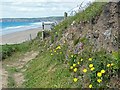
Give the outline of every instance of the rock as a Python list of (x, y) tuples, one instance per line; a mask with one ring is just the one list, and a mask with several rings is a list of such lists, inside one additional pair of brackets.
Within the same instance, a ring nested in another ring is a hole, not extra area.
[(99, 37), (99, 33), (93, 33), (93, 38), (97, 38), (96, 39)]
[(112, 32), (112, 28), (110, 28), (110, 29), (105, 31), (103, 34), (105, 36), (105, 40), (108, 39), (110, 39)]
[(74, 20), (71, 25), (72, 26), (74, 26), (76, 22)]

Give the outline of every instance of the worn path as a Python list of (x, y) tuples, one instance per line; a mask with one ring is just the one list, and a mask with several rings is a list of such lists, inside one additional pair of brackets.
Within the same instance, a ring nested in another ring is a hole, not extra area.
[[(27, 53), (17, 60), (15, 61), (17, 62), (12, 62), (8, 65), (7, 66), (6, 64), (7, 68), (11, 68), (14, 67), (17, 71), (18, 72), (14, 72), (12, 75), (14, 76), (12, 76), (14, 80), (16, 87), (22, 87), (23, 82), (25, 81), (24, 78), (23, 72), (25, 71), (24, 67), (25, 67), (27, 63), (35, 58), (38, 54), (38, 52), (30, 51), (32, 52), (27, 52)], [(3, 68), (0, 69), (0, 74), (2, 71), (2, 87), (7, 87), (8, 81), (8, 77), (9, 75), (7, 71)], [(1, 79), (0, 81), (1, 83)]]

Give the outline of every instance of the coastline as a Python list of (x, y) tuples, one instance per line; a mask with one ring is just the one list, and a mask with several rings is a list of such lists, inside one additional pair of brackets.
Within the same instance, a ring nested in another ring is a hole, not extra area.
[(0, 36), (0, 45), (11, 44), (18, 44), (29, 40), (34, 39), (37, 35), (38, 32), (42, 30), (41, 28), (37, 28), (35, 29), (31, 29), (22, 31), (16, 32), (13, 33)]

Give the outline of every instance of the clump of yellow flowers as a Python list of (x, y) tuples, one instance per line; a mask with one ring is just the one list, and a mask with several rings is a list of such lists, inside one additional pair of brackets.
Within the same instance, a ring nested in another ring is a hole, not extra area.
[(73, 66), (71, 66), (70, 69), (73, 69)]
[(73, 67), (77, 66), (75, 65), (77, 64), (73, 64)]
[(91, 64), (90, 63), (89, 68), (92, 68), (93, 66), (93, 64)]
[(105, 71), (103, 68), (101, 71), (97, 73), (97, 76), (100, 77), (102, 76), (103, 73), (104, 75)]
[[(90, 78), (90, 81), (96, 80), (94, 81), (98, 82), (97, 85), (103, 85), (99, 83), (102, 83), (103, 79), (104, 76), (107, 71), (107, 70), (103, 68), (104, 69), (100, 69), (99, 66), (95, 66), (98, 65), (92, 60), (95, 60), (91, 57), (87, 59), (89, 60), (87, 61), (90, 61), (88, 65), (87, 63), (87, 68), (86, 65), (81, 65), (83, 64), (83, 60), (81, 57), (80, 60), (75, 63), (74, 62), (70, 68), (71, 69), (72, 69), (75, 75), (76, 76), (77, 76), (78, 73), (75, 73), (82, 70), (78, 68), (81, 66), (82, 66), (81, 69), (83, 66), (82, 72), (85, 73), (86, 76), (86, 74), (93, 75), (93, 74), (98, 77), (94, 78), (95, 77)], [(88, 86), (89, 88), (93, 88), (94, 84), (94, 82), (90, 82), (90, 84)], [(109, 63), (105, 66), (108, 67), (110, 67), (114, 65), (113, 63)], [(74, 79), (73, 77), (73, 81), (76, 82), (78, 81), (78, 78), (76, 77)], [(69, 57), (73, 57), (71, 58), (75, 57), (73, 54)]]
[(102, 74), (105, 73), (105, 70), (102, 69), (101, 72)]
[(61, 49), (61, 48), (62, 47), (58, 46), (57, 45), (56, 50)]
[(75, 67), (74, 72), (77, 72), (77, 68), (76, 69)]
[(112, 62), (111, 64), (107, 64), (107, 67), (113, 66), (114, 64)]
[(92, 88), (93, 87), (91, 83), (89, 86), (89, 88)]
[(78, 66), (80, 63), (81, 62), (77, 62)]
[(94, 64), (89, 64), (89, 67), (92, 72), (94, 69), (95, 69), (93, 65)]
[(94, 59), (90, 58), (87, 60), (91, 61)]
[(93, 67), (89, 70), (93, 71), (95, 68)]
[(101, 77), (102, 75), (101, 71), (100, 73), (99, 71), (97, 74), (98, 77)]
[(87, 71), (87, 69), (83, 69), (83, 72), (86, 73)]
[(78, 81), (78, 78), (74, 78), (73, 81), (76, 82)]
[(80, 61), (83, 61), (83, 59), (82, 57)]
[(103, 81), (101, 79), (97, 79), (97, 82), (101, 83)]

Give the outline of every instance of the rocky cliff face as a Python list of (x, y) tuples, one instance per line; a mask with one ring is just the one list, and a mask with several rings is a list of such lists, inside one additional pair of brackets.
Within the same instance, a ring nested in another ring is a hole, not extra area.
[(111, 2), (113, 3), (107, 3), (104, 7), (102, 12), (98, 16), (94, 17), (89, 21), (81, 21), (79, 22), (81, 23), (77, 24), (76, 25), (74, 20), (73, 22), (69, 28), (64, 32), (63, 37), (60, 42), (65, 41), (69, 42), (71, 46), (70, 47), (74, 46), (74, 41), (72, 40), (77, 39), (79, 39), (85, 37), (87, 38), (93, 47), (95, 51), (98, 50), (100, 50), (102, 48), (106, 49), (108, 52), (117, 51), (118, 49), (118, 40), (119, 24), (119, 20), (118, 20), (120, 17), (118, 11), (119, 9), (118, 4), (120, 3), (115, 3)]
[[(119, 28), (118, 17), (119, 19), (118, 14), (118, 10), (117, 3), (108, 3), (104, 8), (98, 20), (97, 19), (97, 23), (94, 25), (93, 24), (93, 29), (91, 30), (93, 37), (93, 39), (96, 41), (94, 42), (95, 48), (100, 49), (100, 47), (102, 47), (108, 50), (108, 51), (117, 50), (118, 50), (118, 32)], [(99, 37), (95, 37), (96, 33), (98, 36)]]

